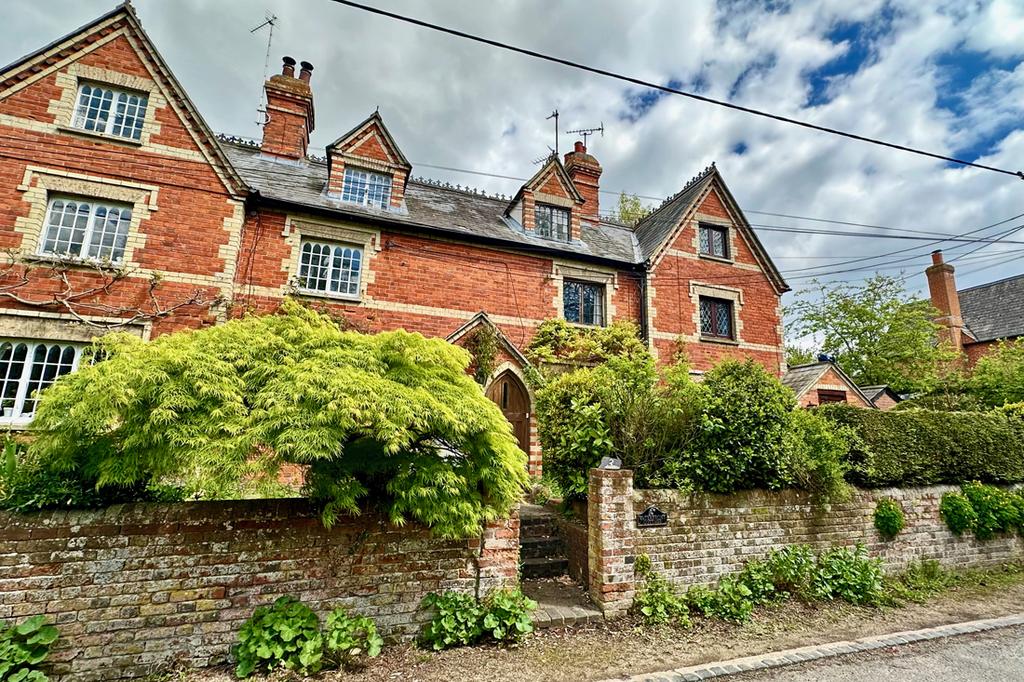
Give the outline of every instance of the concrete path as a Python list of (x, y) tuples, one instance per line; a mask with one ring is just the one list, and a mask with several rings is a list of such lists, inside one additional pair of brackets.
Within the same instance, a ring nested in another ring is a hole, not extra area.
[[(814, 680), (848, 680), (852, 682), (881, 682), (888, 680), (931, 682), (953, 680), (988, 682), (998, 680), (1024, 680), (1024, 613), (1015, 615), (813, 646), (631, 677), (629, 682), (693, 682), (706, 679), (730, 677), (737, 680), (802, 682)], [(920, 661), (903, 658), (917, 656)]]

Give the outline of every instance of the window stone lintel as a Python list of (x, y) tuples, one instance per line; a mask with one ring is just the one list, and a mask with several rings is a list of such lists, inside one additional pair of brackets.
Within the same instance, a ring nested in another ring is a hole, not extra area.
[[(88, 343), (96, 338), (115, 331), (126, 332), (147, 340), (150, 332), (150, 325), (146, 323), (138, 323), (116, 327), (106, 328), (93, 327), (65, 314), (43, 311), (7, 309), (0, 312), (0, 336), (15, 339), (55, 341), (78, 343)], [(93, 322), (117, 324), (118, 318), (90, 316), (82, 316)]]

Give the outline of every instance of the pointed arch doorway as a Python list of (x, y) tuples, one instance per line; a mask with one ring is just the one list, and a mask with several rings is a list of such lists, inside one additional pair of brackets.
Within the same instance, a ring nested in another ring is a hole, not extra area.
[(512, 426), (520, 448), (526, 453), (529, 453), (530, 439), (529, 431), (530, 409), (530, 400), (528, 392), (521, 379), (512, 370), (505, 370), (498, 375), (487, 388), (486, 393), (487, 397), (496, 403)]

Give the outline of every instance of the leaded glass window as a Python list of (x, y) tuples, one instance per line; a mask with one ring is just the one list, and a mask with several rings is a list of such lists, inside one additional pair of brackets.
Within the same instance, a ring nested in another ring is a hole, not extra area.
[(699, 250), (701, 254), (722, 258), (729, 258), (728, 239), (728, 228), (712, 226), (701, 224), (699, 227)]
[(734, 339), (733, 318), (733, 303), (729, 300), (705, 297), (701, 297), (699, 301), (699, 307), (701, 327), (701, 335), (707, 337), (730, 339)]
[(604, 314), (604, 307), (605, 285), (571, 280), (566, 280), (563, 284), (563, 307), (565, 321), (581, 324), (600, 326), (605, 325)]
[(570, 241), (570, 213), (568, 209), (539, 203), (535, 208), (535, 230), (538, 236), (555, 240)]

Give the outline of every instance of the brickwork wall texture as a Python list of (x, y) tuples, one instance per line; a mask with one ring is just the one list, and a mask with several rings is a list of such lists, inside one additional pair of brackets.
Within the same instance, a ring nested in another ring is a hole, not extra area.
[(476, 590), (478, 560), (481, 592), (518, 582), (519, 514), (485, 529), (479, 560), (480, 538), (463, 541), (440, 540), (413, 526), (398, 529), (371, 515), (345, 520), (326, 530), (305, 500), (255, 501), (116, 506), (93, 512), (60, 511), (18, 516), (0, 513), (0, 619), (18, 619), (43, 613), (62, 633), (50, 658), (62, 681), (108, 680), (144, 676), (172, 665), (201, 666), (225, 663), (240, 626), (256, 607), (288, 594), (304, 600), (322, 617), (337, 605), (373, 617), (385, 634), (401, 639), (416, 633), (427, 615), (418, 607), (425, 593), (447, 589)]
[[(881, 558), (887, 571), (898, 571), (915, 561), (933, 559), (950, 568), (984, 567), (1024, 558), (1024, 540), (1017, 536), (999, 537), (983, 542), (966, 535), (960, 538), (951, 533), (939, 516), (938, 508), (942, 493), (957, 489), (948, 485), (921, 488), (860, 490), (849, 501), (830, 505), (817, 503), (805, 491), (753, 491), (727, 495), (682, 495), (675, 491), (635, 490), (633, 504), (638, 513), (651, 504), (669, 514), (669, 527), (636, 530), (634, 551), (650, 555), (654, 569), (681, 586), (713, 583), (725, 575), (742, 569), (747, 560), (764, 558), (769, 551), (793, 544), (809, 544), (819, 549), (837, 545), (865, 544), (870, 554)], [(892, 541), (884, 541), (873, 525), (873, 515), (877, 500), (890, 497), (901, 503), (906, 519), (906, 528)]]
[[(863, 543), (871, 556), (880, 557), (887, 572), (899, 572), (915, 561), (936, 560), (948, 568), (959, 569), (991, 566), (1024, 559), (1024, 538), (1011, 534), (980, 542), (972, 536), (955, 537), (938, 515), (942, 494), (959, 488), (945, 486), (899, 489), (857, 490), (848, 501), (832, 504), (819, 503), (804, 491), (748, 491), (729, 495), (683, 494), (678, 491), (632, 489), (632, 472), (591, 470), (588, 512), (590, 567), (588, 587), (595, 602), (618, 613), (628, 608), (633, 594), (632, 564), (637, 554), (648, 554), (656, 571), (681, 588), (713, 584), (726, 575), (741, 570), (748, 560), (765, 558), (770, 551), (794, 544), (808, 544), (817, 549)], [(873, 515), (878, 499), (891, 498), (901, 503), (907, 526), (892, 540), (885, 541), (874, 528)], [(668, 514), (667, 527), (636, 528), (635, 515), (652, 506)]]

